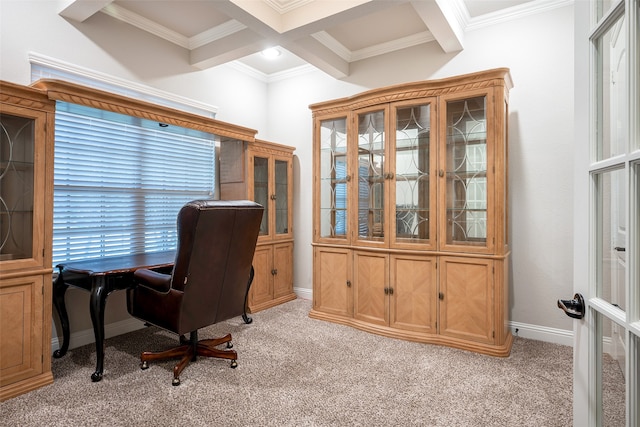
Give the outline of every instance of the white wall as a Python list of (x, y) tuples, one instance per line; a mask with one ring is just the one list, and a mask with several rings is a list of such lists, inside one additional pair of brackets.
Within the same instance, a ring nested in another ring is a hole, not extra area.
[[(259, 130), (260, 138), (296, 147), (294, 166), (295, 263), (294, 287), (306, 294), (312, 288), (312, 125), (309, 104), (354, 94), (368, 89), (405, 82), (443, 77), (497, 67), (510, 67), (515, 86), (511, 93), (510, 136), (510, 171), (512, 256), (511, 319), (522, 330), (519, 335), (553, 340), (553, 335), (573, 328), (571, 322), (555, 305), (556, 298), (573, 296), (572, 286), (573, 72), (573, 7), (569, 6), (472, 31), (466, 35), (464, 52), (444, 54), (435, 42), (354, 63), (349, 77), (340, 82), (319, 71), (277, 80), (267, 84), (243, 74), (228, 65), (200, 71), (188, 66), (188, 51), (124, 24), (116, 33), (105, 24), (113, 18), (98, 13), (83, 24), (68, 21), (58, 16), (58, 1), (0, 0), (0, 79), (28, 85), (30, 76), (28, 52), (33, 52), (83, 67), (171, 92), (219, 107), (218, 119)], [(70, 291), (72, 332), (88, 330), (90, 326), (87, 293)], [(108, 298), (107, 323), (124, 322), (127, 318), (123, 293), (117, 293)]]
[(512, 262), (510, 297), (511, 318), (521, 335), (570, 343), (565, 332), (572, 329), (571, 321), (556, 307), (556, 299), (572, 296), (572, 269), (573, 94), (573, 7), (569, 6), (467, 33), (464, 50), (456, 54), (444, 54), (435, 42), (352, 64), (350, 76), (343, 81), (337, 81), (319, 72), (275, 82), (269, 85), (268, 110), (268, 138), (296, 147), (297, 164), (304, 166), (296, 168), (295, 211), (296, 254), (294, 285), (301, 288), (312, 288), (312, 196), (312, 125), (309, 104), (351, 95), (365, 90), (404, 82), (443, 77), (499, 67), (510, 67), (515, 86), (510, 95), (510, 121), (509, 125)]

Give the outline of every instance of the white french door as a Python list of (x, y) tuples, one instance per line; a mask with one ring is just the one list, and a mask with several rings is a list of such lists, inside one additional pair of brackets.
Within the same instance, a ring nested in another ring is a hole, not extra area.
[[(584, 311), (584, 317), (574, 323), (574, 426), (640, 426), (640, 137), (640, 0), (592, 0), (575, 2), (576, 14), (576, 129), (575, 193), (574, 288), (576, 295), (573, 301), (564, 301), (571, 315)], [(584, 296), (584, 308), (579, 307), (579, 296)]]

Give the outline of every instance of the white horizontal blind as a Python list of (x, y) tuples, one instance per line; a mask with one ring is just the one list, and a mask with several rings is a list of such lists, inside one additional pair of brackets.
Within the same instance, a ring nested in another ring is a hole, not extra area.
[(68, 103), (58, 102), (56, 109), (55, 136), (53, 265), (61, 262), (82, 259), (176, 249), (176, 219), (179, 209), (189, 200), (213, 198), (215, 179), (215, 139), (214, 135)]

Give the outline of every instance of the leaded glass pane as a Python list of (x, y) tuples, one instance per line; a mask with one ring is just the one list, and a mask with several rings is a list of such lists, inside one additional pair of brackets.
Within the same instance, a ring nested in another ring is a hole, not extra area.
[(486, 244), (487, 230), (487, 165), (486, 100), (485, 95), (473, 98), (448, 102), (446, 116), (446, 177), (447, 211), (446, 240), (448, 244)]
[(264, 207), (264, 211), (259, 232), (260, 235), (269, 235), (269, 228), (268, 219), (270, 214), (268, 210), (269, 209), (268, 196), (268, 158), (255, 156), (254, 159), (254, 201)]
[(20, 117), (7, 114), (0, 114), (0, 260), (32, 258), (34, 205), (34, 153), (35, 123), (33, 119)]
[(361, 240), (384, 240), (384, 156), (385, 144), (384, 111), (376, 111), (358, 115), (358, 154), (357, 158), (358, 178), (358, 235)]
[(430, 156), (430, 105), (424, 105), (398, 108), (396, 112), (396, 149), (395, 153), (396, 219), (396, 240), (429, 240), (430, 202), (430, 172), (429, 168)]
[(324, 120), (320, 124), (320, 237), (346, 238), (347, 232), (347, 202), (348, 188), (346, 118), (337, 118), (339, 119)]
[(289, 216), (288, 209), (288, 162), (283, 160), (275, 160), (275, 191), (276, 197), (275, 201), (276, 219), (276, 234), (286, 234), (289, 232), (288, 227), (288, 220)]

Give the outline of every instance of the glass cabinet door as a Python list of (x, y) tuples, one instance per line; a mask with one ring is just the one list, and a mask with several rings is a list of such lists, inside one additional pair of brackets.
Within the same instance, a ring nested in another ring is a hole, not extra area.
[(366, 241), (383, 242), (385, 235), (385, 180), (389, 177), (385, 172), (385, 154), (386, 142), (385, 109), (367, 112), (363, 112), (357, 115), (357, 139), (358, 143), (356, 159), (357, 175), (357, 235), (359, 240)]
[(34, 179), (35, 175), (34, 160), (35, 126), (36, 122), (33, 118), (23, 117), (2, 112), (0, 116), (0, 261), (20, 260), (34, 258)]
[(278, 235), (289, 234), (289, 213), (288, 209), (289, 197), (289, 188), (288, 184), (289, 176), (289, 161), (285, 160), (275, 159), (274, 183), (275, 187), (274, 191), (275, 197), (275, 233)]
[(430, 102), (418, 105), (398, 105), (392, 111), (394, 115), (392, 119), (395, 124), (394, 167), (395, 173), (395, 185), (392, 191), (395, 213), (390, 217), (396, 221), (392, 226), (395, 230), (395, 243), (429, 243), (435, 236), (435, 226), (436, 222), (435, 209), (436, 180), (432, 178), (432, 169), (431, 162), (436, 160), (436, 156), (431, 147), (432, 140), (431, 135), (433, 114)]
[(346, 127), (347, 121), (346, 117), (319, 121), (319, 150), (320, 154), (319, 163), (319, 193), (314, 197), (319, 197), (319, 215), (317, 227), (318, 238), (341, 239), (346, 239), (348, 230), (347, 212), (348, 202), (348, 182), (350, 178), (347, 165), (347, 138)]
[(270, 215), (269, 206), (269, 161), (268, 157), (262, 157), (257, 155), (253, 157), (253, 173), (254, 201), (264, 207), (264, 210), (259, 232), (259, 236), (269, 235), (269, 219)]
[(443, 223), (444, 229), (444, 245), (464, 245), (470, 247), (486, 247), (489, 223), (487, 214), (489, 206), (487, 148), (487, 95), (446, 101), (445, 130), (444, 171), (439, 172), (445, 176), (446, 181), (443, 189), (446, 209)]

